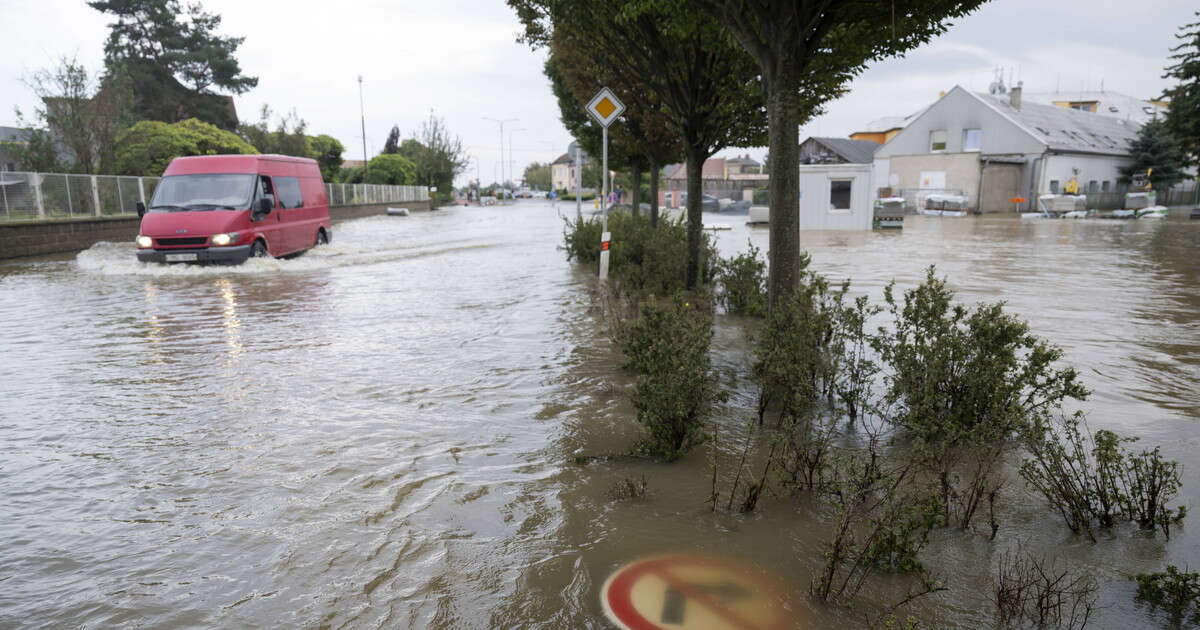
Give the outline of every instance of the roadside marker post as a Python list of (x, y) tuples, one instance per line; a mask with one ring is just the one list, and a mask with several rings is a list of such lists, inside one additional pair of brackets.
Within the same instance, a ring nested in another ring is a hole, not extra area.
[(607, 279), (610, 235), (608, 231), (607, 215), (609, 207), (608, 198), (608, 170), (607, 166), (608, 142), (607, 130), (610, 124), (618, 118), (625, 110), (625, 105), (605, 86), (595, 95), (587, 105), (586, 110), (602, 127), (602, 199), (601, 203), (602, 211), (602, 247), (600, 255), (600, 271), (599, 276), (601, 280)]

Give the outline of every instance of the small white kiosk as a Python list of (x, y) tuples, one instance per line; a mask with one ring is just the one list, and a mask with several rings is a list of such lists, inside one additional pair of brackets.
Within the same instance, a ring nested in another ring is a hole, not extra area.
[(800, 196), (799, 229), (803, 231), (816, 230), (872, 230), (873, 216), (872, 164), (838, 164), (800, 165)]

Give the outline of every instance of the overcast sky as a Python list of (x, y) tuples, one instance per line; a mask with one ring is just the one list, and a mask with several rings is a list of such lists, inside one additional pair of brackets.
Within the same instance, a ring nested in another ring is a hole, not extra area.
[[(529, 162), (554, 160), (571, 140), (559, 120), (556, 102), (541, 71), (544, 54), (514, 41), (521, 27), (503, 0), (447, 2), (373, 0), (349, 2), (202, 0), (205, 9), (223, 16), (222, 33), (247, 38), (236, 54), (246, 74), (259, 77), (258, 88), (235, 98), (241, 120), (256, 120), (263, 103), (278, 111), (294, 110), (309, 123), (309, 133), (328, 133), (344, 142), (347, 158), (362, 158), (357, 75), (363, 75), (368, 154), (376, 155), (394, 123), (409, 137), (432, 110), (460, 137), (474, 161), (460, 182), (479, 173), (486, 183), (499, 177), (500, 126), (483, 118), (518, 118), (504, 127), (505, 162), (509, 159), (510, 137), (517, 173)], [(801, 130), (801, 139), (810, 135), (844, 136), (878, 117), (913, 113), (956, 85), (985, 91), (997, 66), (1023, 81), (1027, 91), (1098, 89), (1102, 79), (1105, 89), (1147, 98), (1158, 96), (1167, 83), (1160, 77), (1179, 25), (1195, 20), (1196, 0), (1145, 0), (1135, 3), (1111, 0), (995, 0), (951, 28), (946, 35), (903, 59), (882, 61), (855, 80), (849, 95), (828, 105), (828, 112)], [(29, 114), (36, 102), (21, 78), (65, 55), (75, 55), (92, 71), (101, 69), (108, 18), (77, 0), (0, 0), (0, 125), (15, 124), (14, 105)], [(765, 148), (747, 151), (760, 160)]]

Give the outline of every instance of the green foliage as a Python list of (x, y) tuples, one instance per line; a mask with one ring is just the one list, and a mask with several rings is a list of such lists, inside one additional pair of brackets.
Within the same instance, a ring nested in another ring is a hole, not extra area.
[[(467, 159), (459, 137), (452, 135), (442, 120), (438, 118), (431, 112), (429, 118), (423, 122), (421, 127), (414, 137), (403, 141), (396, 150), (396, 154), (409, 160), (414, 165), (414, 184), (430, 187), (437, 187), (437, 191), (434, 195), (435, 201), (444, 202), (452, 197), (453, 183), (454, 178), (466, 169)], [(369, 175), (373, 181), (373, 175)]]
[(765, 317), (767, 310), (766, 277), (766, 266), (764, 261), (759, 258), (760, 250), (750, 243), (748, 252), (731, 257), (718, 260), (716, 270), (717, 283), (724, 289), (718, 295), (718, 299), (728, 312), (755, 317)]
[(710, 363), (709, 346), (712, 335), (712, 317), (697, 303), (686, 301), (679, 293), (662, 303), (652, 299), (641, 304), (639, 317), (618, 335), (621, 346), (626, 356), (625, 366), (639, 374), (633, 397), (638, 420), (646, 428), (647, 438), (639, 447), (642, 452), (669, 460), (677, 459), (702, 437), (702, 429), (714, 403), (723, 399)]
[(823, 496), (834, 505), (836, 520), (831, 537), (825, 544), (825, 563), (821, 572), (814, 576), (810, 584), (810, 594), (819, 601), (845, 603), (857, 595), (872, 574), (879, 570), (912, 574), (919, 579), (920, 589), (908, 594), (902, 602), (945, 589), (916, 556), (928, 544), (930, 531), (938, 522), (939, 503), (935, 494), (927, 487), (909, 482), (911, 467), (888, 468), (879, 457), (874, 440), (867, 451), (848, 451), (837, 454), (830, 468), (828, 483), (823, 488)]
[(765, 187), (755, 188), (753, 195), (753, 205), (765, 206), (769, 204), (770, 195), (769, 194), (769, 189)]
[(39, 172), (62, 172), (65, 168), (60, 161), (54, 139), (47, 129), (26, 127), (18, 109), (17, 113), (18, 127), (22, 128), (17, 141), (0, 143), (14, 158), (19, 170), (25, 170)]
[(552, 181), (551, 165), (534, 162), (525, 168), (523, 175), (527, 186), (532, 187), (536, 187), (540, 190), (550, 190), (552, 185)]
[[(636, 216), (624, 211), (610, 212), (608, 225), (611, 236), (610, 259), (610, 278), (618, 293), (636, 302), (650, 295), (668, 295), (683, 289), (687, 256), (687, 227), (680, 221), (663, 221), (655, 228), (648, 217)], [(600, 216), (581, 220), (566, 219), (564, 233), (568, 259), (588, 265), (598, 271), (602, 226)], [(706, 280), (713, 278), (717, 258), (711, 237), (706, 234), (703, 243), (703, 267)]]
[(136, 124), (117, 137), (113, 171), (118, 175), (160, 175), (173, 158), (183, 156), (227, 154), (258, 154), (257, 150), (237, 135), (196, 119), (190, 119), (172, 124), (155, 121), (143, 121)]
[(274, 130), (271, 129), (272, 111), (269, 106), (264, 104), (260, 112), (260, 120), (255, 123), (241, 123), (238, 128), (238, 134), (255, 147), (260, 153), (286, 155), (298, 157), (311, 157), (312, 151), (310, 138), (306, 134), (307, 124), (294, 110), (287, 114), (279, 117)]
[(370, 159), (367, 170), (368, 183), (373, 184), (400, 185), (411, 185), (416, 184), (416, 167), (411, 161), (398, 154), (382, 154)]
[[(913, 442), (914, 458), (940, 481), (947, 525), (955, 520), (966, 530), (982, 500), (997, 490), (992, 471), (1008, 439), (1022, 436), (1043, 422), (1068, 399), (1083, 400), (1088, 394), (1073, 368), (1054, 368), (1063, 352), (1030, 334), (1028, 324), (1004, 312), (1003, 304), (978, 305), (971, 311), (953, 301), (954, 295), (930, 266), (923, 284), (905, 292), (902, 305), (896, 298), (893, 284), (885, 289), (885, 302), (895, 325), (891, 331), (882, 328), (872, 342), (882, 361), (890, 368), (884, 402), (893, 410), (888, 420), (906, 432)], [(957, 465), (964, 460), (973, 465), (965, 489), (958, 487)]]
[(1085, 436), (1081, 413), (1064, 420), (1057, 430), (1048, 427), (1027, 441), (1031, 457), (1022, 464), (1020, 474), (1029, 486), (1047, 499), (1053, 509), (1059, 512), (1072, 532), (1085, 534), (1094, 542), (1096, 529), (1112, 527), (1120, 519), (1137, 522), (1142, 529), (1160, 529), (1169, 540), (1171, 525), (1181, 522), (1186, 514), (1186, 507), (1169, 508), (1168, 504), (1181, 488), (1178, 462), (1162, 460), (1158, 447), (1135, 454), (1121, 445), (1134, 442), (1137, 438), (1122, 438), (1111, 431), (1101, 430)]
[(344, 146), (336, 139), (326, 134), (323, 134), (309, 138), (311, 152), (309, 156), (318, 162), (324, 181), (329, 182), (335, 181), (343, 163)]
[(1173, 565), (1168, 565), (1165, 572), (1139, 573), (1132, 578), (1138, 583), (1136, 597), (1149, 603), (1155, 608), (1161, 608), (1170, 614), (1175, 626), (1182, 625), (1185, 621), (1189, 624), (1200, 624), (1200, 573), (1181, 571)]
[(1120, 181), (1128, 183), (1134, 174), (1153, 169), (1151, 176), (1151, 185), (1158, 190), (1167, 190), (1175, 183), (1184, 179), (1186, 175), (1183, 171), (1186, 165), (1186, 156), (1179, 142), (1163, 120), (1155, 118), (1145, 123), (1139, 131), (1137, 136), (1130, 142), (1129, 149), (1131, 160), (1127, 165), (1119, 167)]
[(94, 9), (114, 17), (105, 45), (106, 65), (111, 75), (121, 71), (129, 77), (133, 94), (133, 107), (137, 118), (170, 122), (194, 117), (228, 130), (234, 129), (237, 123), (228, 99), (213, 92), (214, 87), (240, 95), (256, 86), (259, 79), (243, 75), (234, 54), (245, 38), (218, 36), (221, 16), (204, 12), (199, 4), (184, 4), (177, 0), (96, 0), (87, 4)]
[[(1188, 157), (1190, 166), (1200, 167), (1200, 20), (1180, 27), (1179, 32), (1175, 36), (1179, 43), (1170, 50), (1174, 53), (1169, 58), (1176, 62), (1165, 69), (1164, 78), (1175, 79), (1176, 84), (1163, 92), (1163, 98), (1170, 100), (1170, 106), (1165, 119), (1166, 126)], [(1200, 10), (1195, 14), (1200, 17)]]

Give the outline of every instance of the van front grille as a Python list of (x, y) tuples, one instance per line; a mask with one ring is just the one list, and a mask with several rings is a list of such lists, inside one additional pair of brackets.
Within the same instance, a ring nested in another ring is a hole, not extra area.
[(167, 238), (160, 238), (156, 239), (158, 245), (165, 246), (185, 246), (204, 245), (207, 241), (207, 237), (169, 237)]

